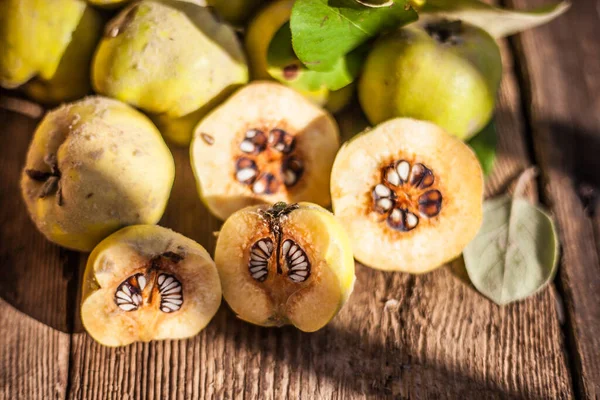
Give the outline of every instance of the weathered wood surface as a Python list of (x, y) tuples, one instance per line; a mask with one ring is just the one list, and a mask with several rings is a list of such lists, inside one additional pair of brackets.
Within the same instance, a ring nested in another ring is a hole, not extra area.
[[(536, 159), (542, 168), (544, 187), (543, 196), (556, 216), (562, 239), (562, 261), (559, 276), (561, 289), (564, 293), (568, 322), (566, 329), (570, 345), (571, 365), (574, 369), (576, 390), (585, 398), (600, 398), (600, 301), (597, 296), (600, 286), (600, 264), (598, 251), (600, 242), (600, 220), (594, 213), (600, 191), (600, 4), (596, 1), (574, 1), (570, 11), (550, 25), (524, 33), (515, 39), (523, 80), (522, 89), (528, 101), (526, 111), (530, 123)], [(544, 0), (510, 0), (517, 7), (543, 5)]]
[(26, 152), (36, 121), (17, 114), (0, 110), (0, 136), (5, 143), (0, 151), (0, 369), (0, 399), (64, 398), (67, 389), (71, 323), (74, 303), (71, 298), (76, 292), (77, 281), (67, 263), (68, 253), (51, 244), (36, 231), (28, 216), (20, 196), (19, 179)]
[[(599, 220), (586, 217), (572, 190), (580, 181), (569, 163), (595, 162), (581, 159), (567, 135), (586, 135), (589, 143), (580, 150), (592, 155), (598, 133), (599, 45), (589, 42), (600, 36), (597, 25), (581, 24), (577, 38), (586, 33), (589, 40), (577, 42), (569, 32), (588, 16), (579, 15), (592, 1), (575, 6), (578, 16), (526, 34), (515, 42), (521, 45), (517, 64), (533, 74), (520, 84), (531, 84), (532, 107), (522, 102), (511, 52), (503, 45), (505, 72), (498, 109), (499, 160), (486, 188), (489, 195), (504, 192), (524, 168), (531, 164), (529, 127), (533, 127), (535, 154), (549, 183), (541, 195), (551, 202), (561, 228), (564, 255), (560, 275), (560, 290), (566, 295), (567, 315), (565, 330), (571, 339), (565, 344), (560, 323), (560, 298), (553, 286), (526, 301), (503, 307), (495, 306), (462, 280), (464, 270), (447, 267), (423, 276), (379, 272), (357, 265), (357, 286), (348, 304), (329, 326), (315, 334), (305, 334), (291, 328), (263, 329), (238, 321), (225, 304), (203, 333), (189, 340), (137, 344), (118, 349), (103, 348), (83, 332), (78, 312), (79, 282), (86, 257), (51, 246), (36, 232), (28, 218), (18, 190), (18, 180), (28, 142), (36, 121), (0, 110), (0, 135), (9, 146), (0, 147), (0, 271), (0, 364), (0, 399), (31, 398), (151, 398), (339, 398), (498, 398), (567, 399), (581, 391), (589, 399), (598, 394), (598, 339), (593, 337), (599, 320), (593, 290), (598, 290), (598, 263), (594, 231), (600, 232)], [(219, 222), (210, 216), (197, 198), (186, 149), (173, 149), (177, 165), (177, 178), (169, 207), (162, 223), (213, 249)], [(572, 76), (588, 54), (597, 55), (580, 75)], [(568, 48), (576, 55), (569, 59), (556, 52)], [(519, 0), (518, 6), (533, 5), (537, 0)], [(586, 95), (577, 94), (571, 85), (579, 85)], [(598, 180), (597, 167), (588, 174)], [(582, 180), (593, 189), (598, 182)]]

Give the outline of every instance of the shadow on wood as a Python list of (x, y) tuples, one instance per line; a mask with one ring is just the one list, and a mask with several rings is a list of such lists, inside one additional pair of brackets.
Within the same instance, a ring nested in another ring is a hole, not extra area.
[(594, 131), (575, 125), (559, 121), (550, 121), (544, 131), (551, 131), (556, 141), (563, 143), (560, 163), (553, 162), (549, 168), (553, 169), (563, 177), (572, 177), (574, 188), (586, 211), (590, 215), (594, 215), (600, 194), (600, 156), (600, 131)]
[(2, 274), (0, 281), (0, 296), (17, 309), (47, 325), (63, 332), (69, 332), (71, 328), (73, 307), (72, 299), (77, 290), (77, 280), (75, 263), (77, 255), (50, 243), (36, 230), (27, 213), (20, 191), (19, 182), (29, 142), (37, 121), (17, 114), (0, 110), (0, 120), (4, 122), (0, 138), (3, 143), (0, 158), (0, 227), (0, 270)]

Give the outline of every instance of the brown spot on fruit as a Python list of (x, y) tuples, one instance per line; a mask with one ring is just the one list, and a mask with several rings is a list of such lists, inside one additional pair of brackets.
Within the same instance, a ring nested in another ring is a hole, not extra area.
[(295, 79), (298, 75), (299, 71), (299, 67), (295, 64), (291, 64), (283, 68), (283, 75), (286, 80), (291, 80)]
[(212, 146), (213, 145), (215, 141), (214, 137), (206, 133), (201, 133), (200, 136), (205, 143), (210, 146)]

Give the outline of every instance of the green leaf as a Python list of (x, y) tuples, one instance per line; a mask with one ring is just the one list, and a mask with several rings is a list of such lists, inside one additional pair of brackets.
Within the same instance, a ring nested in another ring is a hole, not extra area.
[(341, 57), (337, 60), (330, 71), (316, 71), (306, 68), (296, 56), (292, 46), (290, 26), (287, 22), (277, 32), (269, 45), (267, 57), (268, 71), (271, 76), (281, 82), (296, 89), (307, 91), (314, 91), (325, 87), (331, 90), (338, 90), (353, 82), (358, 75), (362, 63), (366, 57), (366, 50), (360, 47), (349, 54)]
[(392, 6), (376, 8), (363, 6), (354, 0), (297, 0), (293, 7), (291, 15), (291, 26), (293, 47), (298, 58), (310, 69), (318, 71), (331, 71), (339, 59), (384, 30), (402, 26), (416, 20), (418, 16), (406, 0), (395, 0)]
[(489, 175), (493, 169), (496, 158), (497, 140), (497, 133), (494, 119), (492, 119), (488, 125), (472, 138), (468, 141), (468, 145), (472, 148), (481, 164), (485, 176)]
[(477, 0), (427, 0), (419, 11), (422, 20), (445, 18), (450, 19), (458, 19), (475, 25), (487, 31), (496, 38), (504, 37), (547, 23), (567, 11), (571, 4), (566, 1), (526, 11), (520, 11), (505, 9), (487, 4)]
[[(522, 299), (532, 295), (547, 285), (554, 277), (557, 266), (559, 245), (554, 224), (549, 215), (520, 196), (520, 190), (516, 189), (514, 197), (503, 196), (484, 202), (484, 210), (483, 223), (477, 235), (464, 250), (463, 254), (469, 278), (477, 290), (496, 303), (502, 305)], [(528, 170), (520, 177), (518, 187), (523, 186), (522, 182), (530, 176), (532, 171)]]

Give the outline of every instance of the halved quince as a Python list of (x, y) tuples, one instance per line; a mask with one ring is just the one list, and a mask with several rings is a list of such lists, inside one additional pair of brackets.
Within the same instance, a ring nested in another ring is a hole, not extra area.
[(201, 197), (211, 212), (221, 219), (225, 219), (234, 212), (249, 205), (262, 203), (310, 201), (325, 206), (330, 205), (329, 175), (339, 144), (339, 131), (336, 123), (329, 113), (314, 104), (295, 91), (282, 85), (269, 82), (254, 82), (241, 89), (204, 119), (196, 128), (191, 147), (191, 160)]
[(215, 264), (206, 250), (196, 242), (166, 228), (153, 225), (137, 225), (122, 229), (102, 241), (91, 254), (88, 260), (83, 281), (81, 316), (84, 327), (95, 340), (106, 346), (122, 346), (138, 341), (186, 338), (197, 334), (206, 326), (218, 310), (221, 300), (221, 286)]
[(311, 332), (320, 329), (333, 319), (349, 297), (354, 285), (354, 262), (349, 240), (343, 228), (331, 213), (319, 206), (309, 203), (292, 204), (278, 203), (271, 207), (264, 205), (249, 207), (235, 213), (225, 223), (220, 231), (215, 254), (215, 259), (223, 287), (224, 298), (240, 319), (263, 326), (280, 326), (290, 323), (302, 331)]
[(432, 123), (400, 118), (385, 122), (357, 136), (343, 146), (336, 157), (331, 178), (332, 197), (334, 212), (346, 229), (351, 239), (356, 259), (366, 265), (377, 269), (419, 273), (427, 272), (458, 256), (476, 234), (482, 222), (483, 174), (477, 158), (468, 146)]

